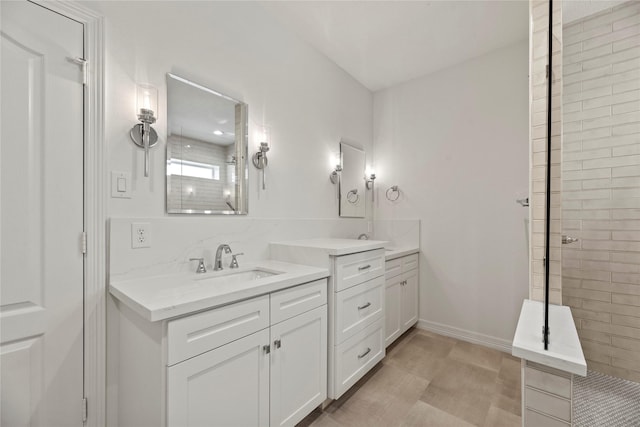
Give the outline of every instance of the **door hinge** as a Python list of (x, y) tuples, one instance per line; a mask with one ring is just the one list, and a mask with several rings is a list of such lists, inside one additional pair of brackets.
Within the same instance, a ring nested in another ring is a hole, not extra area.
[(87, 83), (88, 78), (87, 73), (87, 67), (88, 61), (83, 58), (68, 58), (69, 61), (74, 63), (78, 65), (80, 65), (82, 73), (82, 81), (83, 85), (86, 85)]
[(82, 400), (82, 422), (85, 424), (88, 418), (88, 401), (86, 397), (85, 396)]
[(86, 254), (87, 252), (87, 234), (86, 232), (82, 232), (81, 237), (81, 244), (82, 254)]

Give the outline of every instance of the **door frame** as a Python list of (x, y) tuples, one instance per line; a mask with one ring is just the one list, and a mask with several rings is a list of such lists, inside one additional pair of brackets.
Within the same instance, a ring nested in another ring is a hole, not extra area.
[(106, 150), (104, 142), (104, 60), (105, 56), (104, 33), (104, 18), (95, 12), (79, 5), (73, 1), (55, 0), (30, 0), (31, 2), (83, 24), (84, 44), (84, 58), (87, 62), (87, 79), (84, 90), (84, 230), (87, 236), (86, 253), (84, 259), (84, 351), (84, 396), (88, 401), (86, 426), (103, 427), (106, 422), (106, 218)]

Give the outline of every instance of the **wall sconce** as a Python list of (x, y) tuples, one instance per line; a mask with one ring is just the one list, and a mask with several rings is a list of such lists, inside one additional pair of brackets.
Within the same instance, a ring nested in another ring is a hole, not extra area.
[(374, 187), (374, 183), (376, 178), (376, 174), (373, 170), (369, 170), (366, 174), (365, 179), (366, 183), (366, 187), (368, 190), (372, 190), (372, 201), (374, 201), (375, 194)]
[(331, 172), (330, 177), (330, 181), (334, 184), (338, 184), (340, 179), (340, 175), (339, 174), (343, 169), (342, 170), (341, 159), (341, 155), (339, 154), (335, 156), (335, 166), (333, 171)]
[(145, 150), (144, 167), (144, 176), (149, 177), (149, 149), (157, 144), (158, 138), (156, 131), (151, 126), (156, 120), (154, 114), (157, 110), (158, 100), (158, 91), (154, 86), (139, 84), (136, 89), (136, 108), (138, 120), (142, 123), (134, 125), (130, 132), (130, 136), (134, 143)]
[(266, 181), (265, 170), (268, 164), (268, 159), (266, 154), (270, 148), (268, 142), (261, 142), (257, 152), (252, 156), (252, 161), (254, 165), (257, 169), (262, 170), (262, 190), (266, 189)]

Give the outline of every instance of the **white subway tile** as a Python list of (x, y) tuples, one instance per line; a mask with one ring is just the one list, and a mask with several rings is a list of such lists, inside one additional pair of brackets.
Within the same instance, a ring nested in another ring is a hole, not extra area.
[(622, 157), (617, 157), (597, 159), (590, 160), (586, 160), (582, 162), (582, 167), (585, 169), (591, 169), (607, 167), (614, 167), (636, 165), (640, 165), (640, 156), (626, 156)]
[(618, 135), (625, 135), (636, 134), (640, 133), (640, 123), (631, 123), (629, 124), (621, 125), (617, 125), (612, 127), (612, 134), (617, 136)]
[(640, 111), (640, 98), (639, 100), (635, 100), (633, 101), (615, 105), (613, 105), (612, 112), (614, 115), (621, 114), (628, 112), (636, 111)]
[(595, 128), (608, 127), (612, 125), (612, 118), (609, 116), (605, 117), (600, 117), (602, 118), (583, 120), (582, 123), (582, 129), (587, 130)]
[[(614, 147), (612, 152), (613, 156), (623, 156), (636, 155), (640, 154), (640, 143), (633, 145), (629, 145), (617, 147)], [(640, 189), (639, 192), (640, 194)]]
[(622, 263), (612, 262), (610, 265), (610, 271), (618, 273), (632, 273), (636, 274), (640, 273), (640, 263)]
[(632, 59), (616, 63), (613, 64), (613, 73), (619, 73), (639, 68), (640, 66), (640, 58), (632, 58)]
[(630, 145), (636, 143), (639, 137), (636, 135), (625, 135), (621, 136), (618, 136), (599, 139), (587, 140), (583, 141), (583, 149), (587, 150), (601, 148), (606, 147), (610, 147)]
[(623, 178), (613, 178), (611, 182), (611, 186), (615, 188), (628, 187), (637, 188), (640, 193), (640, 177), (625, 177)]
[(570, 181), (573, 182), (577, 182), (582, 184), (582, 188), (585, 189), (594, 189), (611, 188), (612, 184), (611, 179), (607, 178), (603, 179), (588, 180), (580, 181)]
[[(626, 209), (622, 210), (616, 210), (612, 211), (612, 218), (618, 220), (629, 220), (640, 219), (640, 209)], [(640, 222), (638, 222), (638, 229), (640, 229)]]
[(611, 173), (612, 177), (627, 177), (640, 176), (640, 165), (635, 165), (631, 166), (612, 168)]
[(636, 198), (640, 198), (640, 189), (636, 188), (631, 188), (633, 189), (616, 189), (612, 190), (612, 198), (615, 199), (623, 199)]
[(608, 105), (606, 106), (611, 105), (612, 101), (612, 96), (610, 95), (606, 95), (608, 96), (599, 97), (586, 100), (582, 101), (582, 108), (585, 109), (589, 109), (603, 106)]
[(564, 200), (582, 200), (605, 199), (610, 199), (611, 195), (611, 190), (607, 189), (599, 189), (595, 190), (591, 190), (577, 191), (567, 192), (563, 193)]
[(563, 161), (586, 160), (593, 159), (606, 158), (611, 157), (612, 149), (608, 148), (604, 148), (600, 149), (590, 150), (585, 150), (578, 152), (570, 152), (564, 153), (563, 157)]
[(566, 142), (566, 137), (565, 135), (565, 140), (563, 146), (563, 150), (562, 148), (563, 153), (577, 152), (582, 151), (582, 143), (581, 141), (573, 142)]
[(613, 30), (617, 31), (623, 28), (625, 28), (640, 23), (640, 14), (636, 14), (617, 21), (613, 23)]
[(608, 208), (612, 209), (625, 208), (640, 208), (640, 198), (633, 199), (627, 199), (605, 200), (583, 200), (583, 208), (590, 209), (603, 209)]
[(615, 52), (635, 47), (640, 45), (640, 34), (630, 37), (617, 41), (613, 43), (613, 51)]
[(619, 93), (612, 96), (611, 101), (612, 99), (612, 104), (617, 104), (630, 101), (636, 101), (640, 100), (640, 90), (634, 90), (636, 91), (631, 91)]
[(611, 261), (618, 263), (631, 263), (635, 265), (640, 265), (640, 253), (631, 253), (627, 252), (625, 253), (615, 252), (611, 252)]
[(572, 210), (566, 209), (563, 205), (563, 218), (572, 219), (590, 219), (595, 220), (602, 219), (606, 220), (611, 219), (610, 210)]
[(640, 89), (640, 79), (633, 79), (631, 80), (630, 80), (619, 83), (614, 84), (612, 89), (614, 94), (630, 91)]
[(572, 40), (578, 41), (582, 41), (594, 38), (612, 32), (613, 28), (610, 22), (597, 27), (591, 28), (588, 30), (584, 30), (580, 32), (575, 34), (568, 34), (570, 35), (565, 34), (565, 37), (569, 37)]
[(588, 90), (604, 86), (609, 86), (613, 84), (614, 80), (612, 75), (608, 75), (601, 77), (582, 81), (582, 86), (583, 90)]
[(583, 167), (583, 162), (581, 161), (566, 161), (562, 162), (562, 171), (572, 171), (581, 170)]
[(607, 168), (600, 169), (596, 169), (575, 171), (565, 172), (563, 174), (563, 180), (581, 180), (592, 179), (609, 178), (611, 175), (611, 169)]
[(612, 230), (640, 230), (640, 221), (630, 220), (613, 220), (615, 221), (611, 221), (610, 226)]
[(640, 285), (640, 274), (626, 273), (612, 273), (612, 281), (618, 283), (623, 283)]

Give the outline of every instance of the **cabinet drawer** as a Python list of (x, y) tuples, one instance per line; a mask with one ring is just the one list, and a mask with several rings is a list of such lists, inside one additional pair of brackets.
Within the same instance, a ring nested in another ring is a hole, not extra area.
[(524, 425), (527, 427), (570, 427), (570, 424), (554, 418), (546, 416), (530, 409), (525, 409), (525, 420)]
[(527, 387), (525, 389), (525, 407), (542, 413), (547, 414), (565, 421), (571, 421), (571, 401), (543, 392)]
[(389, 279), (390, 278), (400, 275), (402, 272), (402, 258), (397, 258), (392, 260), (385, 262), (385, 278)]
[(326, 279), (321, 279), (316, 281), (290, 288), (271, 294), (271, 323), (275, 324), (318, 307), (327, 303), (327, 283)]
[(339, 344), (349, 337), (362, 330), (374, 321), (383, 317), (385, 286), (384, 277), (380, 276), (371, 280), (335, 294), (336, 303), (335, 308), (336, 318), (334, 323), (335, 325), (335, 343)]
[(367, 372), (377, 363), (382, 360), (385, 354), (384, 343), (384, 326), (381, 318), (372, 324), (364, 330), (350, 338), (335, 348), (336, 353), (335, 356), (336, 363), (335, 376), (335, 396), (331, 396), (336, 399), (340, 396), (358, 381)]
[(532, 387), (570, 399), (571, 397), (571, 379), (567, 377), (557, 375), (527, 366), (525, 373), (525, 385)]
[(269, 295), (260, 297), (218, 308), (168, 322), (167, 331), (167, 364), (170, 366), (181, 361), (210, 350), (265, 328), (269, 327)]
[(402, 262), (402, 272), (406, 272), (415, 269), (417, 269), (419, 264), (419, 259), (418, 254), (412, 254), (401, 258)]
[(335, 292), (340, 291), (376, 277), (384, 275), (385, 262), (384, 255), (384, 249), (374, 250), (336, 257), (335, 260), (335, 273), (334, 277), (335, 283)]

